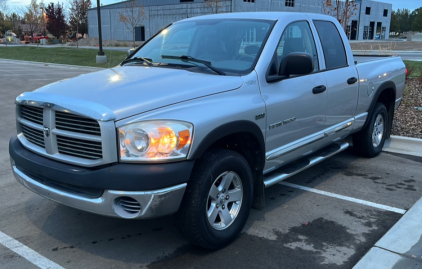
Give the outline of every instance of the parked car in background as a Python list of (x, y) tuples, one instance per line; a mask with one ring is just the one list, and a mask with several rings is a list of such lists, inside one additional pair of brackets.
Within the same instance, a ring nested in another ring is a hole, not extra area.
[(33, 42), (35, 43), (40, 42), (40, 40), (44, 39), (48, 40), (48, 37), (47, 36), (39, 35), (34, 35), (33, 38)]

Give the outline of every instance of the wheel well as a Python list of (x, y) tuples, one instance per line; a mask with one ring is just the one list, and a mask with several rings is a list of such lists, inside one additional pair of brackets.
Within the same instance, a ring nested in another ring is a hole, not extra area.
[(388, 121), (387, 134), (386, 138), (389, 138), (391, 134), (391, 129), (394, 116), (395, 104), (395, 93), (394, 89), (390, 88), (386, 88), (388, 89), (383, 90), (379, 96), (378, 97), (376, 102), (379, 102), (385, 105), (386, 108), (388, 113)]
[(387, 109), (388, 111), (389, 109), (390, 104), (395, 102), (395, 93), (393, 89), (389, 88), (384, 90), (383, 90), (381, 94), (379, 96), (377, 100), (377, 102), (383, 103)]
[(252, 134), (243, 132), (241, 133), (237, 133), (226, 136), (220, 139), (210, 146), (210, 148), (223, 148), (235, 151), (244, 156), (248, 163), (251, 168), (252, 172), (256, 170), (262, 169), (262, 161), (260, 158), (262, 153), (258, 142), (256, 138)]
[(254, 197), (253, 208), (262, 209), (264, 205), (264, 193), (263, 174), (263, 170), (265, 162), (265, 154), (264, 149), (262, 149), (258, 140), (255, 136), (250, 133), (246, 132), (241, 132), (237, 133), (231, 134), (221, 138), (212, 144), (209, 148), (222, 148), (232, 150), (237, 152), (243, 156), (246, 160), (250, 166), (253, 177), (254, 182)]

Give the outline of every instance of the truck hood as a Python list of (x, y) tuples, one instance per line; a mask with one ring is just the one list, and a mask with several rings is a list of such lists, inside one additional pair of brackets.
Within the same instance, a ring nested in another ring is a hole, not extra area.
[(75, 78), (63, 80), (43, 87), (34, 92), (21, 95), (18, 99), (33, 100), (50, 103), (69, 110), (73, 110), (95, 118), (99, 120), (118, 120), (151, 110), (181, 102), (239, 88), (243, 83), (243, 78), (235, 76), (223, 76), (191, 72), (181, 69), (174, 69), (158, 67), (145, 67), (128, 65), (82, 75)]

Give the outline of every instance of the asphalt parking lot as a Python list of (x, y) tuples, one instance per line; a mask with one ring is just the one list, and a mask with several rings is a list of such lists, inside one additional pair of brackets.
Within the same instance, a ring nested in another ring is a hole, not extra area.
[[(2, 117), (0, 132), (0, 233), (9, 236), (35, 252), (26, 252), (26, 258), (0, 243), (0, 268), (38, 268), (25, 258), (33, 260), (43, 257), (54, 268), (154, 268), (352, 268), (365, 254), (402, 216), (422, 195), (421, 157), (412, 157), (396, 154), (383, 153), (375, 159), (363, 159), (358, 157), (349, 149), (287, 180), (290, 186), (279, 184), (266, 189), (266, 206), (264, 210), (252, 210), (247, 224), (241, 236), (231, 245), (221, 250), (210, 252), (191, 246), (179, 233), (175, 227), (171, 216), (152, 220), (125, 220), (103, 217), (80, 211), (47, 200), (34, 194), (16, 182), (11, 171), (8, 152), (8, 140), (15, 132), (14, 98), (19, 94), (59, 80), (94, 71), (90, 68), (21, 63), (0, 60), (0, 109)], [(316, 193), (311, 190), (320, 190), (326, 193)]]

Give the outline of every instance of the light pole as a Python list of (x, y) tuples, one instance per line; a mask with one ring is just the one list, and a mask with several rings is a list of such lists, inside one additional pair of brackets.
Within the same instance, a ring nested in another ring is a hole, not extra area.
[[(41, 17), (42, 15), (42, 17), (44, 28), (43, 36), (46, 37), (46, 18), (45, 7), (43, 6), (41, 6), (40, 9), (42, 12)], [(40, 45), (41, 44), (41, 40), (42, 40), (40, 36), (39, 41)]]
[(99, 63), (103, 63), (107, 62), (107, 57), (104, 53), (102, 49), (102, 40), (101, 21), (101, 17), (100, 4), (100, 0), (97, 0), (97, 10), (98, 26), (99, 44), (99, 49), (98, 53), (96, 57), (96, 62)]

